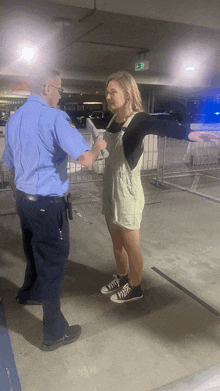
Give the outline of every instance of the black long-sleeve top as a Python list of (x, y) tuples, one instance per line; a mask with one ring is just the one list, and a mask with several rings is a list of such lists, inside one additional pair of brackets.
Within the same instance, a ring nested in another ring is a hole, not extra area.
[(127, 128), (123, 128), (124, 123), (118, 124), (114, 120), (106, 130), (111, 133), (116, 133), (122, 130), (126, 130), (123, 136), (123, 143), (124, 153), (128, 163), (131, 169), (135, 168), (143, 152), (142, 141), (146, 135), (152, 134), (160, 136), (164, 136), (189, 141), (188, 136), (190, 132), (190, 128), (179, 123), (175, 121), (165, 120), (158, 120), (154, 118), (145, 112), (138, 112), (133, 118)]

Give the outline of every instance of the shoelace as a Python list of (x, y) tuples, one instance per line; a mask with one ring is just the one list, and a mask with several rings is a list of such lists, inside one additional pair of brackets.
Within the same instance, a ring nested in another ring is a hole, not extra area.
[(119, 277), (118, 279), (117, 275), (113, 275), (115, 278), (112, 282), (108, 284), (108, 288), (110, 289), (116, 287), (114, 286), (119, 286)]
[(118, 296), (121, 300), (122, 299), (133, 289), (128, 285), (130, 284), (126, 284), (123, 288), (118, 294)]

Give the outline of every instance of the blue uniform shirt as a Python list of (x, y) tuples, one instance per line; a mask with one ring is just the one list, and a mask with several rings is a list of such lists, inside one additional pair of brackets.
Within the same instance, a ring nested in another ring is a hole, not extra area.
[(25, 104), (16, 111), (9, 119), (6, 125), (5, 134), (5, 148), (3, 156), (3, 160), (7, 166), (15, 169), (15, 184), (16, 188), (28, 194), (56, 196), (62, 196), (67, 192), (69, 183), (67, 175), (67, 161), (68, 155), (72, 156), (75, 160), (84, 152), (91, 149), (82, 136), (75, 127), (71, 126), (71, 122), (69, 116), (63, 111), (50, 107), (44, 99), (36, 95), (31, 95)]

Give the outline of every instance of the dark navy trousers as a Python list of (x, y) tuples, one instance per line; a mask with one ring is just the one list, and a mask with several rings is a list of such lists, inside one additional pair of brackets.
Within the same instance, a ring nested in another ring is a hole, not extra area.
[(42, 302), (43, 308), (43, 323), (44, 341), (60, 339), (65, 333), (69, 325), (61, 311), (60, 306), (60, 296), (62, 289), (62, 285), (65, 273), (66, 264), (69, 253), (69, 224), (67, 214), (67, 207), (64, 197), (61, 199), (54, 197), (39, 197), (39, 199), (33, 201), (25, 198), (25, 194), (17, 191), (17, 209), (21, 225), (23, 240), (23, 246), (27, 262), (24, 282), (18, 293), (19, 300), (32, 300)]

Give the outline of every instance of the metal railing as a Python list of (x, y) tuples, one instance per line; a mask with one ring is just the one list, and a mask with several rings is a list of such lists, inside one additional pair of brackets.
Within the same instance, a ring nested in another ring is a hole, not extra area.
[[(79, 183), (101, 181), (102, 179), (102, 175), (104, 171), (105, 163), (105, 158), (104, 160), (101, 154), (91, 168), (87, 168), (83, 167), (72, 158), (69, 156), (67, 168), (70, 184)], [(150, 135), (146, 137), (145, 136), (143, 148), (144, 147), (143, 159), (141, 173), (142, 175), (152, 177), (150, 176), (154, 176), (157, 171), (158, 163), (158, 136)], [(93, 142), (91, 133), (83, 133), (83, 136), (89, 145), (92, 146)]]
[[(157, 185), (163, 185), (165, 179), (176, 176), (191, 175), (201, 173), (210, 172), (212, 176), (219, 177), (220, 161), (220, 142), (217, 144), (213, 142), (196, 143), (151, 135), (145, 137), (144, 142), (144, 149), (141, 175), (148, 177)], [(102, 181), (102, 175), (104, 170), (105, 160), (100, 155), (91, 168), (84, 168), (71, 157), (68, 158), (67, 170), (70, 184)], [(7, 171), (1, 158), (0, 163), (0, 192), (11, 191), (8, 181)], [(91, 133), (84, 131), (83, 136), (89, 145), (92, 146), (93, 142)]]
[(183, 140), (178, 140), (164, 137), (164, 138), (158, 137), (158, 165), (156, 178), (154, 178), (154, 183), (163, 187), (166, 179), (177, 177), (189, 176), (201, 174), (202, 175), (211, 175), (212, 177), (219, 178), (220, 168), (220, 142), (191, 142)]

